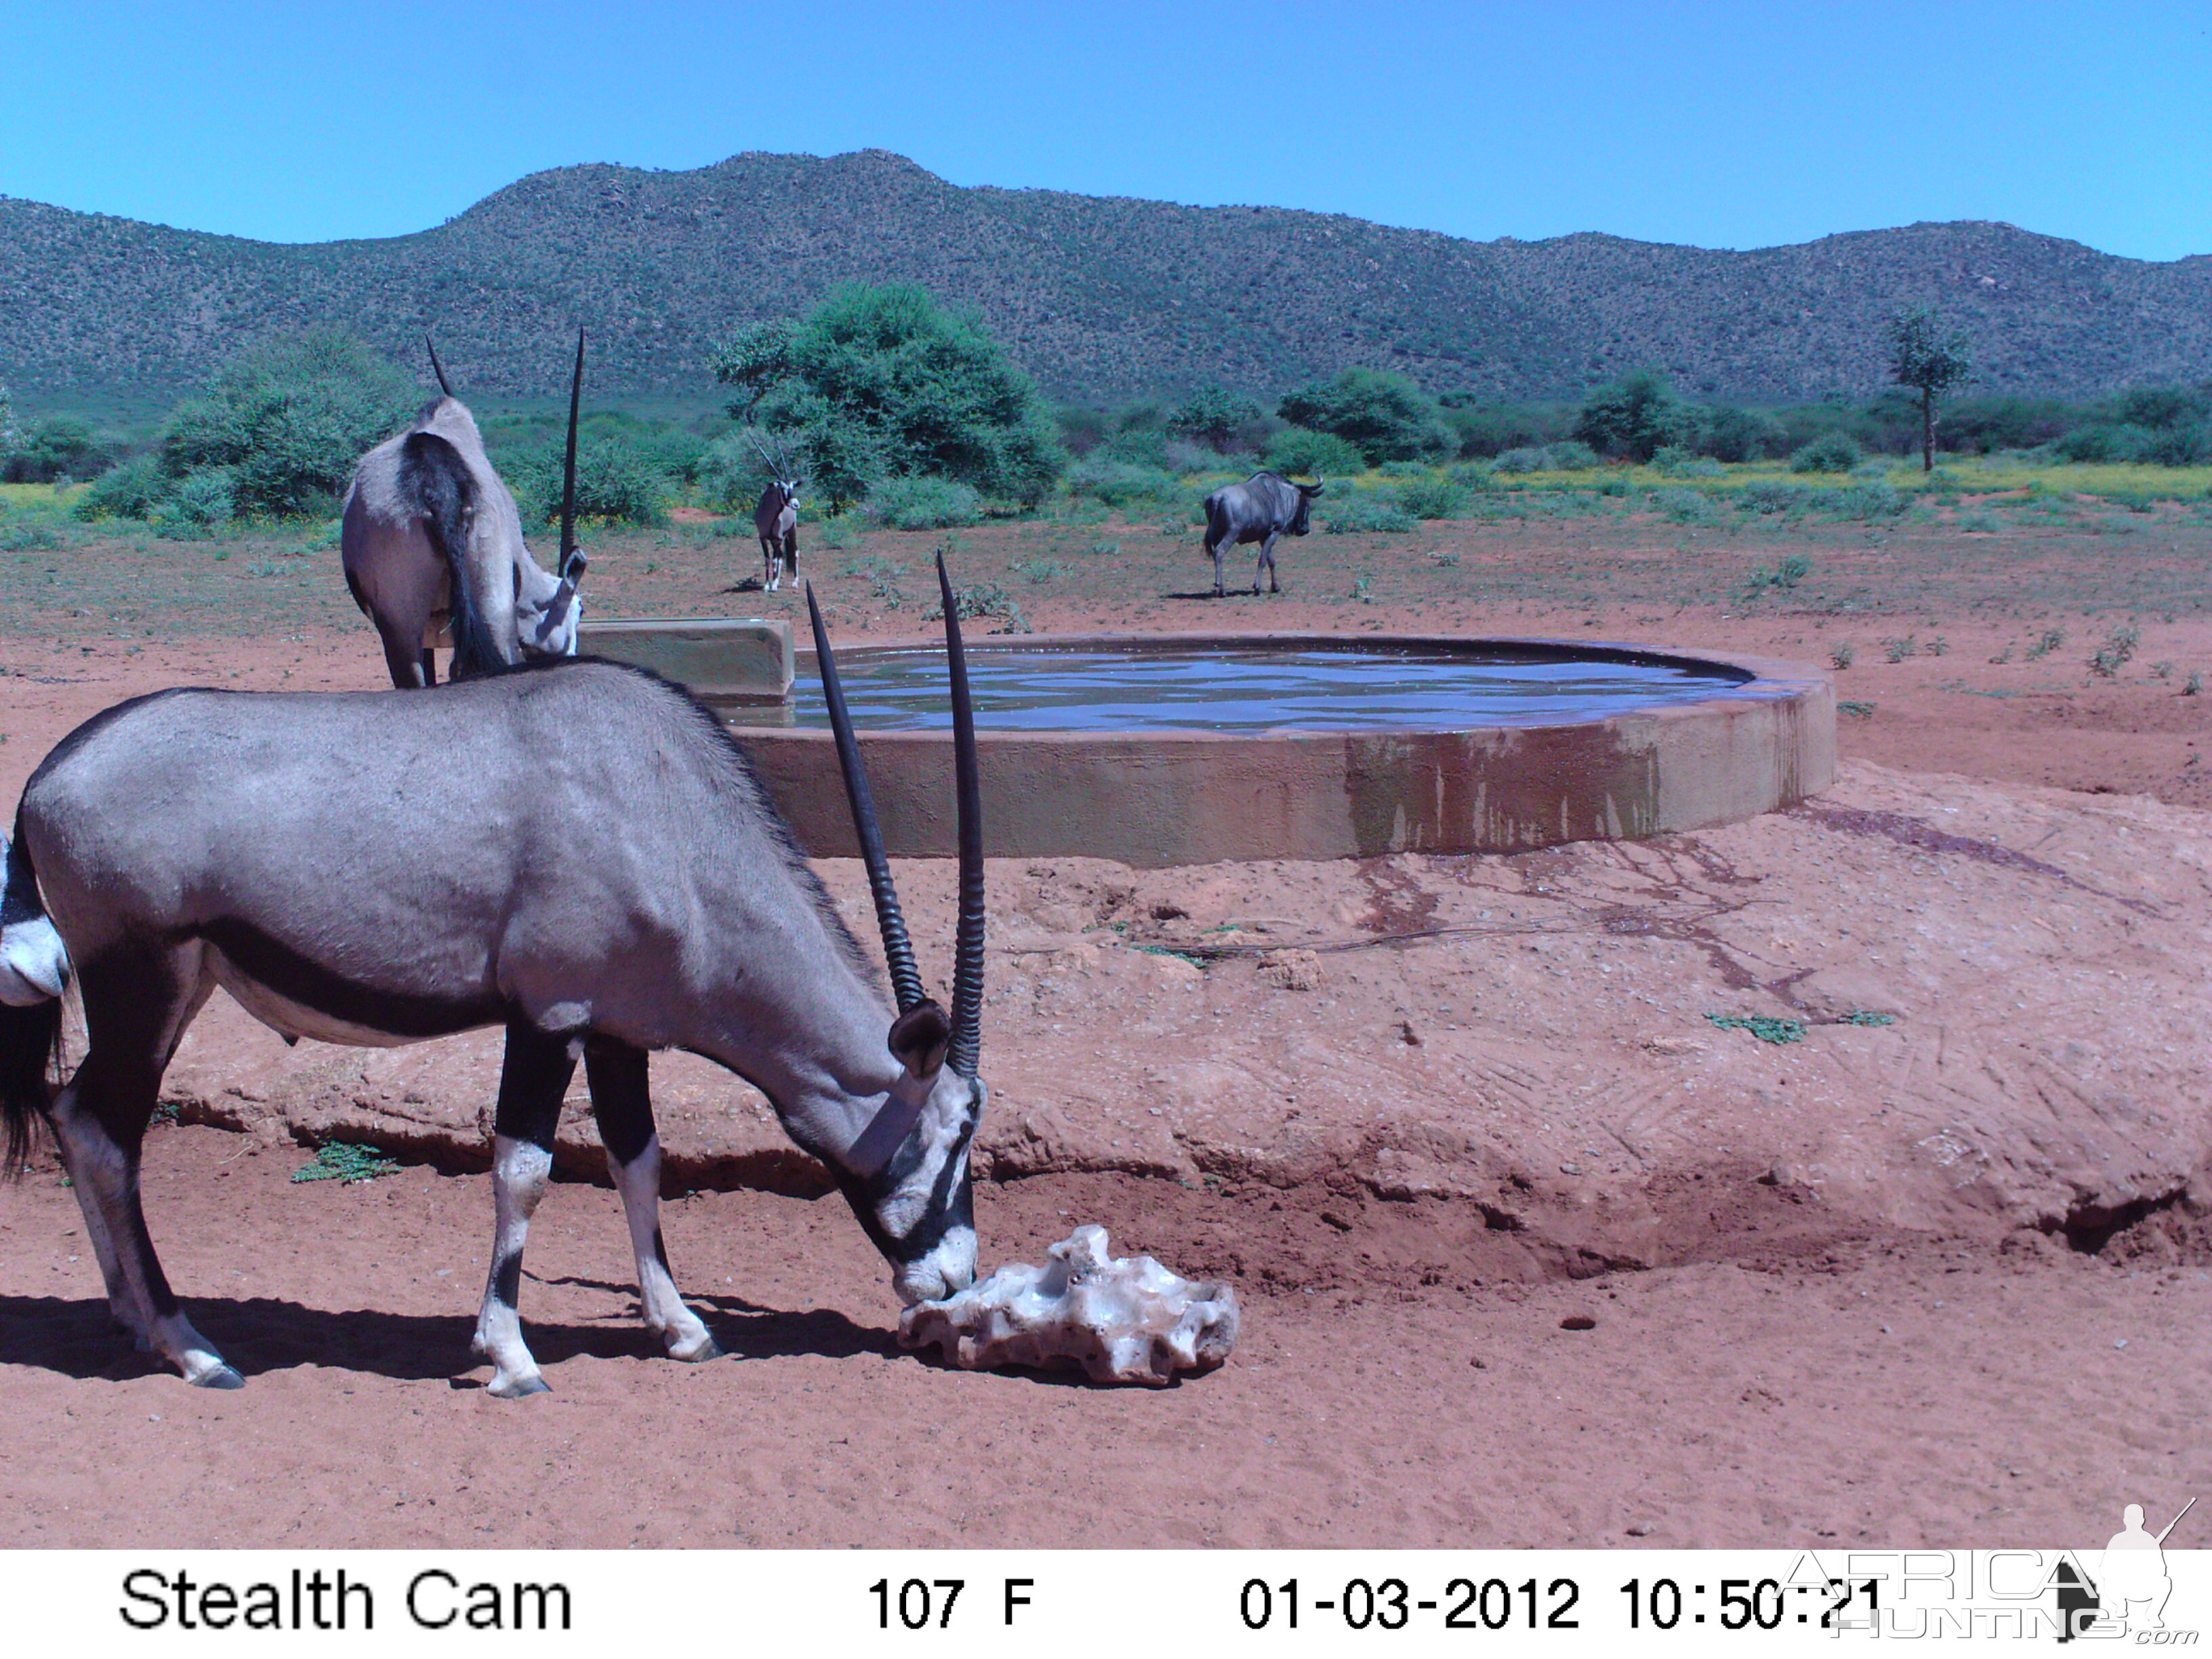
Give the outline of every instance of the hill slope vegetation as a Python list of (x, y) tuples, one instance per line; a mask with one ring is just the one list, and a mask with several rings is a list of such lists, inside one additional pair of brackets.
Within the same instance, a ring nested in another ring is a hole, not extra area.
[(1713, 251), (1583, 234), (1541, 242), (1478, 242), (1316, 213), (954, 186), (895, 155), (866, 150), (827, 159), (749, 153), (689, 173), (583, 165), (528, 176), (440, 227), (404, 237), (295, 246), (254, 242), (0, 198), (0, 376), (26, 404), (49, 408), (93, 394), (157, 405), (254, 339), (336, 324), (410, 362), (428, 327), (465, 393), (551, 396), (576, 325), (592, 329), (603, 395), (708, 400), (711, 345), (738, 325), (803, 312), (841, 281), (913, 281), (976, 311), (1017, 362), (1057, 397), (1101, 399), (1217, 383), (1269, 393), (1355, 365), (1400, 369), (1430, 389), (1521, 398), (1571, 395), (1640, 363), (1658, 367), (1693, 395), (1784, 402), (1868, 392), (1885, 379), (1880, 325), (1898, 304), (1925, 301), (1963, 325), (1973, 340), (1980, 389), (2073, 395), (2212, 376), (2212, 256), (2148, 264), (1994, 222), (1926, 223), (1749, 252)]

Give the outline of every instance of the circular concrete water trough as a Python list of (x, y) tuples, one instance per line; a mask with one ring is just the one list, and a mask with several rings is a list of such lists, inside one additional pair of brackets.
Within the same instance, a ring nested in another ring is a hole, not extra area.
[[(1835, 757), (1834, 698), (1827, 675), (1804, 664), (1729, 654), (1666, 653), (1627, 645), (1414, 635), (1036, 635), (972, 640), (988, 855), (1095, 855), (1146, 868), (1231, 860), (1514, 851), (1583, 839), (1638, 837), (1743, 819), (1817, 793), (1832, 781)], [(891, 855), (945, 858), (953, 854), (952, 769), (940, 643), (842, 647), (838, 655)], [(794, 725), (731, 727), (810, 854), (856, 855), (830, 732), (818, 725), (819, 679), (809, 651), (800, 654)], [(1329, 684), (1255, 709), (1232, 684), (1232, 667), (1310, 660)], [(1068, 687), (1067, 666), (1085, 659), (1114, 660), (1139, 677), (1095, 694)], [(1484, 678), (1544, 681), (1563, 695), (1487, 700), (1469, 684)], [(1008, 687), (1025, 678), (1051, 686), (1032, 697)], [(880, 729), (890, 721), (934, 721), (935, 729)], [(1146, 708), (1145, 675), (1156, 674), (1159, 702)], [(1366, 680), (1386, 688), (1379, 698), (1357, 695)]]

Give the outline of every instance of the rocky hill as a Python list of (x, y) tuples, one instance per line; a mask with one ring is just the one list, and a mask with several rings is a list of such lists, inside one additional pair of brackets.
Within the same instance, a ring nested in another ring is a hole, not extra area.
[(1195, 208), (1150, 201), (952, 185), (897, 155), (870, 150), (825, 159), (750, 153), (690, 173), (582, 165), (526, 177), (437, 228), (399, 238), (294, 246), (205, 234), (0, 197), (0, 379), (35, 407), (83, 397), (159, 404), (249, 340), (313, 324), (338, 323), (411, 362), (422, 331), (434, 327), (456, 383), (477, 393), (551, 394), (575, 325), (590, 327), (603, 396), (709, 400), (709, 345), (737, 324), (800, 311), (840, 280), (913, 279), (975, 309), (1050, 393), (1102, 401), (1213, 381), (1269, 393), (1352, 363), (1400, 368), (1434, 390), (1565, 397), (1633, 365), (1657, 364), (1692, 395), (1786, 401), (1869, 392), (1882, 381), (1879, 324), (1899, 302), (1927, 301), (1970, 330), (1982, 372), (1978, 388), (2082, 395), (2126, 385), (2212, 379), (2212, 257), (2143, 263), (1995, 222), (1925, 223), (1739, 253), (1583, 234), (1541, 242), (1475, 242), (1338, 216), (1263, 207)]

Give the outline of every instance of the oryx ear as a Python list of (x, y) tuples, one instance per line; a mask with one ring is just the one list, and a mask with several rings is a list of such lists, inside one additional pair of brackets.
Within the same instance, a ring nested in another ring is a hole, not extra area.
[(928, 1080), (943, 1066), (951, 1036), (950, 1019), (943, 1008), (933, 1000), (924, 1000), (899, 1017), (890, 1029), (887, 1043), (891, 1053), (916, 1080)]

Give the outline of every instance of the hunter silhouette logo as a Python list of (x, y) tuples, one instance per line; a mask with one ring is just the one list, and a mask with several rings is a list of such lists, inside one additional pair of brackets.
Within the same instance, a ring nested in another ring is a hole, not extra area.
[(2059, 1568), (2057, 1596), (2063, 1626), (2060, 1642), (2069, 1641), (2088, 1631), (2092, 1625), (2109, 1620), (2115, 1633), (2164, 1631), (2163, 1612), (2172, 1587), (2163, 1557), (2163, 1543), (2197, 1501), (2193, 1496), (2163, 1530), (2154, 1535), (2145, 1528), (2142, 1505), (2129, 1504), (2123, 1511), (2123, 1529), (2108, 1540), (2092, 1579), (2085, 1583), (2064, 1564)]

